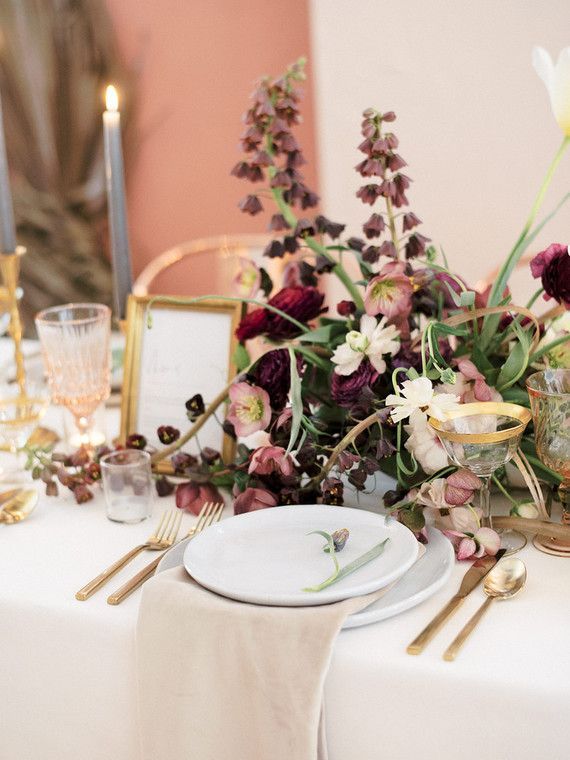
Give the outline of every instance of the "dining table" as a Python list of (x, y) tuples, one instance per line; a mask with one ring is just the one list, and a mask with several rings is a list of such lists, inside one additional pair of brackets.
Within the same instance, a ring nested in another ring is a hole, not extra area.
[[(570, 607), (565, 595), (570, 586), (570, 562), (538, 552), (530, 542), (518, 555), (527, 565), (528, 579), (524, 590), (510, 601), (495, 603), (453, 663), (441, 659), (446, 647), (485, 598), (482, 586), (477, 587), (420, 656), (407, 655), (406, 646), (457, 590), (468, 563), (456, 562), (447, 585), (417, 607), (380, 622), (339, 632), (323, 693), (330, 760), (399, 760), (452, 758), (498, 760), (566, 760), (570, 755), (570, 727), (566, 718), (570, 693)], [(25, 522), (0, 527), (0, 760), (140, 760), (135, 637), (141, 592), (140, 588), (116, 607), (106, 603), (107, 596), (147, 563), (152, 553), (144, 551), (97, 593), (84, 602), (76, 601), (75, 592), (134, 545), (145, 541), (163, 510), (175, 506), (173, 497), (154, 498), (152, 517), (137, 524), (121, 524), (107, 520), (103, 496), (98, 487), (94, 500), (79, 505), (65, 488), (56, 498), (44, 495), (42, 483), (29, 482), (41, 492), (37, 508)], [(184, 514), (180, 535), (186, 534), (197, 518)], [(211, 717), (223, 732), (228, 715), (214, 713)], [(188, 677), (184, 672), (172, 672), (171, 687), (176, 692), (178, 680)], [(110, 426), (118, 424), (118, 410), (108, 410)], [(227, 760), (271, 760), (267, 758), (223, 758)], [(226, 507), (223, 519), (231, 518), (231, 508)], [(232, 637), (231, 620), (226, 635)]]

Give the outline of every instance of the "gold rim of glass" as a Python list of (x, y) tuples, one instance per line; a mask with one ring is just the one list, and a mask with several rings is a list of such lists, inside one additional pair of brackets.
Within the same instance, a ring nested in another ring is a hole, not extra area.
[(546, 371), (555, 374), (570, 374), (570, 369), (559, 368), (559, 369), (540, 370), (534, 373), (527, 378), (525, 384), (526, 384), (527, 392), (534, 397), (570, 397), (570, 393), (561, 391), (551, 391), (540, 389), (531, 385), (531, 381), (535, 380), (539, 376), (544, 375)]
[[(41, 311), (36, 315), (35, 320), (36, 324), (51, 326), (67, 326), (85, 325), (99, 321), (103, 318), (111, 314), (111, 309), (107, 306), (103, 304), (84, 302), (71, 302), (69, 303), (47, 308)], [(78, 309), (90, 309), (97, 312), (91, 316), (85, 317), (77, 317), (72, 319), (58, 320), (51, 319), (50, 317), (65, 310)]]
[(15, 397), (12, 399), (0, 399), (0, 410), (12, 407), (22, 407), (26, 408), (32, 406), (37, 407), (36, 411), (27, 413), (26, 415), (12, 419), (0, 419), (0, 426), (13, 426), (15, 427), (34, 422), (40, 419), (46, 411), (50, 401), (49, 397)]
[[(431, 416), (428, 421), (430, 426), (434, 429), (441, 438), (459, 443), (494, 443), (508, 440), (521, 434), (532, 418), (530, 410), (522, 406), (506, 402), (474, 402), (460, 405), (458, 409), (447, 412), (444, 420), (438, 420)], [(446, 421), (463, 417), (493, 414), (504, 416), (518, 421), (519, 424), (504, 430), (487, 433), (460, 433), (446, 430), (443, 426)]]

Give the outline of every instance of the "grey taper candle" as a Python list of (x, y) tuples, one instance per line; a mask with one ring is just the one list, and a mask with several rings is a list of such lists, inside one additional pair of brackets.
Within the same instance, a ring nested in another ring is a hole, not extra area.
[(107, 88), (106, 101), (107, 109), (103, 114), (105, 161), (105, 166), (113, 275), (114, 312), (117, 318), (124, 319), (125, 315), (127, 298), (132, 289), (132, 274), (127, 219), (123, 159), (121, 140), (120, 115), (118, 108), (118, 98), (115, 88), (111, 86)]
[(14, 254), (16, 247), (16, 238), (12, 198), (10, 189), (8, 165), (4, 133), (2, 103), (0, 98), (0, 253), (5, 254)]

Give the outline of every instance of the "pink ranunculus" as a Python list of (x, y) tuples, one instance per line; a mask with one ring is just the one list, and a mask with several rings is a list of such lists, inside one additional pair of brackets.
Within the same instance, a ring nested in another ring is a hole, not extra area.
[(237, 515), (248, 512), (277, 506), (277, 499), (275, 495), (269, 491), (265, 489), (248, 487), (234, 499), (234, 513)]
[(267, 445), (260, 447), (254, 451), (250, 461), (248, 471), (250, 474), (255, 473), (259, 475), (268, 475), (275, 472), (280, 475), (287, 476), (293, 474), (294, 469), (292, 460), (283, 447)]
[(271, 419), (271, 407), (268, 393), (263, 389), (245, 382), (239, 382), (232, 385), (229, 391), (230, 402), (227, 418), (234, 428), (237, 436), (244, 437), (256, 432), (267, 428)]
[(232, 282), (235, 291), (238, 296), (244, 298), (254, 298), (257, 294), (260, 288), (261, 282), (261, 273), (259, 267), (252, 261), (245, 257), (240, 257), (238, 261), (240, 268), (238, 272), (235, 276)]
[(370, 280), (366, 289), (364, 299), (366, 314), (373, 316), (382, 314), (390, 319), (399, 316), (407, 316), (411, 313), (412, 304), (413, 286), (411, 280), (404, 272), (405, 266), (404, 262), (391, 262), (382, 268), (381, 272)]
[(186, 483), (182, 483), (177, 486), (175, 496), (176, 506), (180, 509), (198, 515), (204, 505), (208, 502), (220, 503), (224, 500), (216, 487), (210, 483), (196, 483), (191, 481)]

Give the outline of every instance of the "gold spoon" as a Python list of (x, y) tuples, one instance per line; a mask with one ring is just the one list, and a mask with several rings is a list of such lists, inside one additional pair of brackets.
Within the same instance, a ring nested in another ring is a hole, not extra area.
[(453, 661), (464, 643), (495, 599), (502, 600), (511, 598), (519, 592), (525, 584), (527, 575), (525, 565), (519, 558), (510, 557), (500, 561), (486, 577), (484, 583), (484, 592), (488, 597), (459, 633), (444, 653), (443, 659), (447, 661)]
[[(0, 503), (0, 523), (9, 524), (13, 524), (25, 520), (33, 511), (38, 501), (38, 492), (34, 489), (20, 489), (12, 492), (7, 492), (13, 494), (8, 499), (4, 498), (3, 503)], [(5, 497), (7, 493), (0, 496)]]

